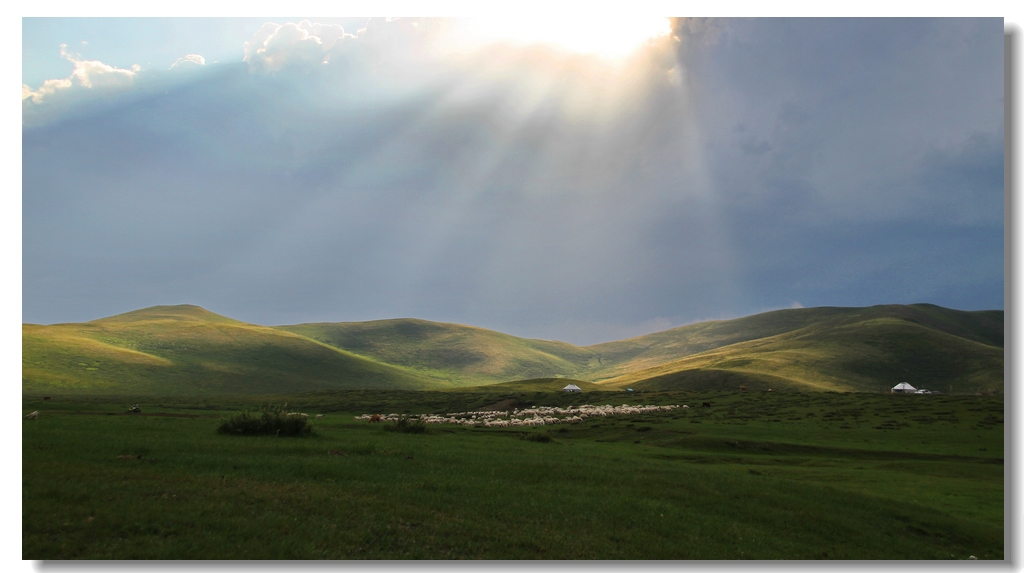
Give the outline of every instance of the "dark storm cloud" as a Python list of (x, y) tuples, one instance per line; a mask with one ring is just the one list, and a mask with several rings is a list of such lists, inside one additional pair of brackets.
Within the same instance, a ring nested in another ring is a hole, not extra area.
[[(715, 200), (735, 263), (743, 272), (741, 300), (751, 309), (784, 306), (789, 298), (807, 304), (860, 304), (927, 301), (965, 308), (1002, 308), (1003, 185), (1001, 20), (872, 20), (829, 21), (781, 20), (727, 21), (713, 46), (684, 55), (696, 75)], [(897, 288), (879, 276), (891, 267), (911, 277)]]
[[(538, 65), (538, 53), (496, 48), (452, 60), (426, 58), (416, 44), (444, 29), (443, 23), (381, 23), (327, 46), (308, 37), (314, 26), (293, 26), (277, 39), (276, 60), (213, 66), (191, 75), (139, 81), (136, 90), (97, 107), (47, 117), (23, 132), (23, 311), (26, 322), (85, 320), (153, 304), (195, 303), (236, 318), (266, 324), (411, 316), (474, 324), (517, 334), (592, 343), (707, 318), (734, 316), (782, 306), (930, 302), (962, 308), (1002, 308), (1002, 25), (1000, 20), (730, 20), (677, 22), (679, 42), (636, 62), (629, 75), (600, 83), (580, 59), (558, 59), (558, 67)], [(269, 42), (277, 28), (267, 28), (252, 43)]]

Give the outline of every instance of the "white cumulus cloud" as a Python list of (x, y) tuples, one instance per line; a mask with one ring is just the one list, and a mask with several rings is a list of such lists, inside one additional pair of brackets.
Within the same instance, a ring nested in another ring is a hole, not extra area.
[(297, 24), (291, 22), (281, 25), (269, 22), (263, 25), (250, 42), (244, 43), (244, 60), (249, 64), (250, 70), (271, 74), (288, 66), (306, 66), (322, 64), (329, 60), (331, 51), (335, 49), (341, 41), (356, 36), (346, 33), (340, 25), (314, 24), (305, 20)]
[(171, 65), (171, 69), (182, 68), (191, 68), (195, 66), (205, 66), (205, 59), (202, 55), (194, 54), (189, 54), (177, 60)]
[(135, 77), (141, 68), (134, 64), (131, 69), (118, 68), (99, 61), (81, 59), (79, 55), (68, 53), (66, 44), (61, 44), (61, 55), (74, 65), (74, 70), (68, 78), (47, 80), (36, 91), (24, 84), (22, 89), (23, 103), (39, 104), (48, 103), (53, 99), (87, 90), (116, 91), (129, 88), (133, 85)]

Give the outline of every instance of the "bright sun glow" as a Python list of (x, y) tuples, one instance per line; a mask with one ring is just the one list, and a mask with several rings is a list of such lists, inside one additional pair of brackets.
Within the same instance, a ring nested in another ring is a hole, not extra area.
[(580, 15), (567, 18), (537, 17), (533, 18), (517, 17), (472, 18), (465, 21), (461, 31), (475, 43), (510, 42), (520, 44), (548, 44), (579, 53), (596, 54), (608, 57), (622, 57), (630, 54), (651, 39), (667, 35), (671, 32), (668, 19), (656, 17), (609, 17)]

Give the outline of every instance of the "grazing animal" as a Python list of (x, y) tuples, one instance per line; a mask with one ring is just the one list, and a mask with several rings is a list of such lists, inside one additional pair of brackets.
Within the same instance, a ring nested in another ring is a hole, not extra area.
[(744, 391), (747, 390), (747, 387), (743, 385), (741, 385), (740, 388), (740, 390)]
[(52, 399), (51, 398), (50, 396), (44, 396), (43, 399), (44, 401), (48, 401)]
[(29, 419), (34, 419), (38, 418), (39, 411), (34, 411), (25, 416), (25, 417)]
[(683, 405), (682, 408), (685, 409), (689, 409), (689, 406), (687, 405)]
[(318, 419), (323, 417), (323, 414), (317, 414), (315, 417)]
[(711, 408), (711, 403), (709, 402), (703, 402), (702, 404), (702, 408), (708, 409)]
[(381, 417), (379, 414), (375, 414), (370, 417), (369, 422), (370, 423), (377, 423), (381, 422)]

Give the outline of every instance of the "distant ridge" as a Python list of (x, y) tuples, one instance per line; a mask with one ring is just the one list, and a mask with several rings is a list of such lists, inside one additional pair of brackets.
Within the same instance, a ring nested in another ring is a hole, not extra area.
[(289, 332), (237, 321), (192, 305), (151, 307), (85, 323), (51, 325), (23, 325), (23, 392), (178, 394), (264, 394), (351, 388), (396, 388), (419, 389), (445, 386), (445, 382), (396, 366), (379, 363)]
[[(943, 330), (926, 321), (917, 321), (919, 309), (874, 309), (857, 313), (842, 313), (799, 329), (715, 348), (604, 380), (603, 384), (615, 387), (630, 385), (643, 389), (703, 389), (745, 386), (751, 389), (807, 389), (853, 391), (884, 391), (899, 382), (906, 381), (917, 387), (947, 392), (952, 385), (958, 392), (1001, 391), (1003, 387), (1003, 352), (1000, 320), (993, 322), (991, 316), (966, 314), (959, 324), (943, 324)], [(998, 340), (999, 346), (982, 343), (977, 340)], [(949, 331), (965, 333), (971, 337), (957, 336)], [(997, 323), (1000, 336), (994, 334)]]
[(479, 384), (560, 375), (568, 376), (588, 371), (598, 360), (592, 351), (563, 342), (525, 339), (478, 327), (413, 319), (391, 319), (365, 322), (317, 323), (277, 327), (378, 361), (409, 367), (460, 382)]
[(212, 312), (199, 306), (187, 304), (171, 305), (154, 306), (128, 312), (92, 321), (96, 323), (131, 322), (163, 320), (188, 320), (240, 324), (244, 323)]
[(412, 319), (394, 319), (364, 322), (318, 323), (270, 327), (241, 322), (193, 305), (154, 306), (88, 322), (52, 325), (23, 325), (23, 389), (24, 393), (265, 394), (352, 388), (440, 389), (500, 384), (493, 389), (546, 388), (562, 379), (583, 381), (584, 392), (598, 389), (677, 390), (738, 389), (882, 391), (900, 381), (935, 390), (961, 392), (1001, 392), (1003, 388), (1003, 311), (960, 311), (926, 304), (858, 308), (830, 307), (779, 310), (731, 320), (708, 321), (619, 341), (581, 347), (562, 342), (527, 339), (477, 327)]
[[(928, 304), (884, 305), (868, 307), (822, 307), (778, 310), (730, 320), (707, 321), (625, 340), (594, 345), (586, 348), (599, 353), (608, 365), (593, 372), (594, 379), (612, 382), (614, 378), (630, 374), (639, 375), (640, 371), (662, 365), (674, 360), (741, 343), (759, 340), (810, 329), (802, 333), (802, 343), (811, 343), (828, 329), (844, 325), (849, 328), (857, 324), (870, 325), (872, 320), (887, 319), (921, 326), (928, 330), (940, 332), (997, 349), (1000, 356), (1003, 345), (1003, 311), (959, 311)], [(860, 332), (864, 341), (876, 340), (882, 333), (869, 326)], [(924, 335), (925, 330), (908, 332), (908, 336)], [(912, 355), (895, 358), (913, 361)], [(1002, 377), (1001, 357), (998, 377)], [(625, 378), (616, 382), (627, 383)], [(906, 372), (911, 377), (915, 372)]]

